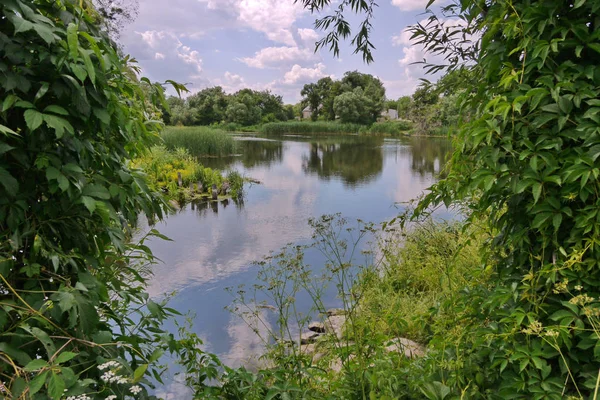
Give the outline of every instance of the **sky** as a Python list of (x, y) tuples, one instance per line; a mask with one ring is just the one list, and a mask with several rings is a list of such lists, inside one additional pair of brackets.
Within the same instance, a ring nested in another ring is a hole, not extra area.
[[(374, 63), (368, 65), (364, 63), (360, 54), (354, 54), (349, 42), (342, 45), (340, 57), (336, 58), (327, 50), (314, 51), (315, 44), (325, 33), (314, 29), (314, 22), (319, 15), (312, 14), (291, 0), (139, 0), (139, 13), (135, 21), (125, 28), (119, 39), (125, 51), (137, 60), (145, 76), (154, 81), (164, 82), (168, 78), (187, 85), (192, 93), (211, 86), (222, 86), (226, 92), (231, 93), (246, 87), (257, 90), (268, 90), (283, 96), (284, 102), (293, 104), (301, 99), (300, 92), (304, 84), (314, 82), (323, 77), (342, 78), (344, 72), (354, 70), (375, 75), (383, 81), (389, 100), (412, 94), (419, 83), (419, 78), (425, 77), (422, 66), (411, 64), (426, 58), (431, 61), (420, 46), (411, 45), (407, 27), (426, 18), (425, 9), (428, 0), (378, 0), (373, 23), (372, 41), (375, 46)], [(350, 17), (349, 21), (361, 21), (356, 17)]]

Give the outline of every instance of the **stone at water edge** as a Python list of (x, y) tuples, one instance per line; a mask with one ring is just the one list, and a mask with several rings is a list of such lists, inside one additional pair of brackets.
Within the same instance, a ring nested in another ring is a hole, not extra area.
[(308, 330), (319, 333), (325, 333), (326, 329), (324, 324), (320, 322), (311, 322), (308, 326)]
[(388, 352), (393, 352), (402, 353), (408, 358), (422, 357), (425, 353), (425, 347), (420, 344), (409, 339), (403, 338), (397, 338), (392, 340), (390, 345), (386, 346), (385, 349)]
[(325, 329), (327, 333), (335, 335), (338, 339), (342, 339), (344, 326), (346, 321), (346, 315), (333, 315), (327, 317), (324, 324)]
[(321, 336), (319, 333), (313, 332), (306, 332), (301, 334), (300, 340), (300, 344), (302, 345), (311, 344), (316, 342), (318, 337)]
[(329, 316), (337, 316), (346, 315), (346, 311), (342, 309), (338, 308), (327, 309), (326, 314)]
[(212, 198), (213, 200), (217, 200), (218, 196), (217, 186), (218, 185), (214, 184), (212, 186)]

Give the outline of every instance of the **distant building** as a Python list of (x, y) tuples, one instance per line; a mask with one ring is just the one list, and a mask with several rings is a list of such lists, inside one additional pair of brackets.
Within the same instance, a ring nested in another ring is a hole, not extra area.
[[(302, 110), (302, 119), (310, 119), (312, 115), (313, 112), (309, 105)], [(322, 103), (318, 106), (318, 110), (321, 110), (323, 107)]]
[(380, 119), (383, 120), (396, 120), (399, 118), (398, 111), (394, 109), (389, 109), (381, 112), (381, 116)]

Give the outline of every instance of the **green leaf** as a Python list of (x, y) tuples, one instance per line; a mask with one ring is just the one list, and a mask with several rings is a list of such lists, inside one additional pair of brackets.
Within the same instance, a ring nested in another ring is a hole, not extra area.
[(95, 184), (90, 184), (92, 185), (85, 186), (82, 191), (83, 195), (106, 200), (110, 199), (110, 194), (107, 188), (101, 185)]
[(151, 300), (147, 303), (148, 310), (150, 311), (150, 312), (152, 316), (156, 317), (160, 316), (161, 312), (160, 307), (158, 304)]
[(6, 170), (0, 166), (0, 183), (5, 189), (9, 196), (14, 197), (18, 193), (19, 189), (19, 184), (17, 180)]
[(63, 107), (55, 105), (50, 105), (44, 109), (44, 113), (48, 113), (48, 112), (61, 115), (68, 116), (69, 114)]
[(38, 91), (35, 96), (34, 101), (37, 101), (43, 97), (47, 92), (49, 88), (49, 84), (46, 82), (44, 82)]
[(134, 371), (133, 380), (134, 384), (135, 383), (139, 382), (145, 373), (148, 368), (148, 364), (142, 364)]
[(6, 136), (10, 135), (15, 136), (20, 136), (18, 133), (7, 127), (1, 124), (0, 125), (0, 133), (2, 133), (6, 135)]
[(553, 225), (555, 229), (557, 232), (562, 222), (563, 217), (562, 214), (555, 214), (553, 218)]
[(532, 191), (534, 199), (534, 204), (537, 203), (541, 194), (542, 188), (542, 184), (538, 182), (537, 182), (532, 185)]
[(48, 334), (42, 330), (36, 327), (30, 329), (30, 331), (42, 344), (46, 350), (49, 358), (53, 356), (56, 350), (54, 343), (50, 338)]
[(109, 125), (110, 123), (110, 115), (106, 110), (97, 108), (94, 108), (93, 111), (94, 115), (104, 123), (104, 124)]
[(48, 393), (53, 400), (59, 400), (63, 395), (65, 387), (65, 383), (61, 376), (55, 373), (52, 373), (49, 379), (48, 386)]
[(72, 126), (66, 119), (53, 115), (47, 114), (43, 114), (43, 119), (49, 127), (55, 130), (55, 134), (57, 139), (61, 139), (64, 135), (64, 131), (66, 130), (71, 133), (75, 132), (74, 131)]
[(0, 142), (0, 155), (1, 155), (10, 151), (16, 148), (14, 147), (2, 142)]
[(8, 95), (8, 97), (7, 95), (2, 104), (2, 107), (1, 112), (4, 112), (11, 108), (19, 98), (16, 96), (12, 94)]
[(20, 399), (22, 394), (27, 386), (27, 385), (26, 381), (22, 378), (20, 377), (16, 377), (12, 383), (11, 392), (13, 399)]
[(77, 60), (79, 52), (78, 47), (79, 47), (78, 38), (78, 26), (73, 23), (69, 23), (67, 30), (67, 39), (69, 50), (70, 55), (73, 60)]
[(26, 371), (31, 372), (39, 370), (48, 366), (48, 364), (45, 360), (41, 359), (35, 359), (28, 363), (24, 368)]
[(589, 42), (587, 45), (588, 47), (597, 52), (600, 53), (600, 44), (593, 42)]
[(51, 297), (53, 301), (56, 301), (61, 310), (64, 312), (71, 310), (76, 304), (75, 296), (71, 293), (63, 290), (57, 292)]
[(96, 208), (96, 199), (95, 201), (92, 197), (86, 196), (82, 196), (82, 202), (91, 214), (93, 214)]
[(72, 359), (77, 356), (77, 354), (72, 352), (63, 352), (56, 358), (55, 362), (58, 364), (61, 364), (71, 360)]
[(52, 31), (50, 27), (40, 24), (35, 24), (33, 28), (40, 37), (49, 45), (53, 43), (57, 40), (57, 37)]
[(67, 177), (62, 174), (60, 174), (57, 179), (59, 187), (63, 192), (67, 190), (69, 188), (70, 184), (70, 183)]
[(89, 77), (93, 85), (95, 83), (96, 76), (95, 72), (95, 68), (91, 60), (89, 55), (86, 50), (82, 49), (80, 49), (80, 53), (83, 59), (86, 70)]
[(46, 170), (46, 177), (48, 181), (55, 180), (57, 180), (61, 173), (59, 170), (53, 167), (48, 167)]
[(29, 391), (30, 395), (33, 395), (37, 393), (43, 386), (46, 381), (49, 371), (44, 371), (44, 372), (38, 375), (33, 379), (29, 382)]
[(14, 34), (31, 30), (34, 26), (34, 24), (24, 19), (20, 16), (16, 14), (12, 14), (9, 19), (10, 19), (15, 28)]
[(25, 111), (24, 116), (27, 125), (30, 130), (33, 131), (37, 129), (42, 124), (43, 120), (43, 114), (35, 110), (31, 109)]

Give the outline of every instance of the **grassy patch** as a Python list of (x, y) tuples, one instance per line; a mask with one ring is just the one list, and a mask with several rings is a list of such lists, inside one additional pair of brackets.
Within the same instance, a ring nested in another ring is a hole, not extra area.
[(222, 156), (234, 154), (236, 151), (236, 143), (234, 139), (224, 131), (199, 126), (197, 127), (170, 127), (166, 128), (162, 135), (163, 140), (166, 147), (171, 150), (182, 148), (186, 149), (191, 155), (198, 156)]
[(362, 126), (357, 124), (342, 124), (337, 122), (331, 121), (303, 122), (294, 121), (292, 122), (276, 122), (264, 124), (260, 129), (260, 133), (268, 135), (299, 134), (306, 134), (310, 135), (321, 134), (329, 134), (333, 135), (338, 134), (355, 134), (359, 132)]
[[(142, 169), (147, 175), (149, 184), (153, 189), (167, 194), (168, 198), (175, 198), (181, 200), (190, 200), (195, 194), (199, 195), (210, 193), (210, 189), (214, 183), (220, 191), (226, 181), (229, 185), (229, 194), (236, 199), (243, 194), (243, 178), (237, 171), (231, 171), (225, 176), (219, 171), (204, 167), (185, 149), (181, 148), (172, 151), (163, 146), (154, 146), (143, 156), (133, 161), (133, 166)], [(180, 173), (183, 185), (179, 188), (178, 177)]]

